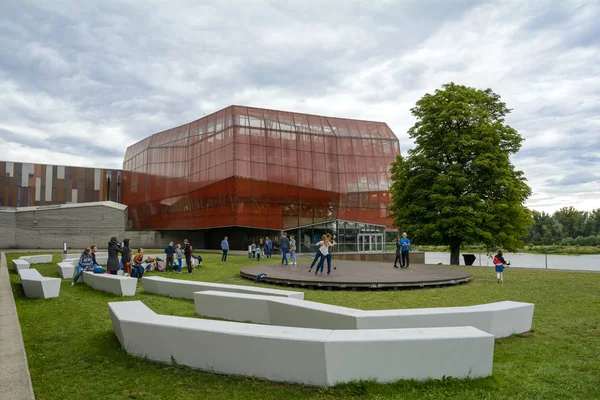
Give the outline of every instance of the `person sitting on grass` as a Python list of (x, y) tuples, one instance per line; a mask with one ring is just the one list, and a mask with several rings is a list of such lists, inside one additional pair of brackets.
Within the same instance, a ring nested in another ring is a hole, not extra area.
[(78, 265), (76, 274), (71, 284), (72, 287), (77, 281), (82, 274), (84, 270), (87, 271), (92, 271), (97, 274), (101, 274), (106, 273), (105, 269), (100, 267), (96, 264), (94, 262), (95, 257), (93, 257), (91, 248), (86, 248), (81, 254)]

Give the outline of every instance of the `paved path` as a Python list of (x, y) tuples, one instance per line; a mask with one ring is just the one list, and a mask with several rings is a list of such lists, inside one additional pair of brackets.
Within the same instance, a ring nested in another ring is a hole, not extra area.
[(5, 254), (0, 252), (0, 400), (29, 400), (34, 398), (26, 355), (21, 331), (11, 286), (8, 271)]

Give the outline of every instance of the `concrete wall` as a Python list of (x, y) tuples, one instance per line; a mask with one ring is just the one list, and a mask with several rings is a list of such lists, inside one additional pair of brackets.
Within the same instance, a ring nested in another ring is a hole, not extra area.
[(0, 210), (0, 248), (11, 248), (15, 246), (16, 225), (15, 212), (11, 210)]
[(97, 202), (95, 203), (71, 204), (57, 206), (39, 207), (26, 207), (14, 209), (0, 210), (0, 248), (29, 249), (62, 249), (62, 245), (65, 240), (69, 248), (79, 250), (96, 243), (101, 250), (105, 248), (111, 236), (116, 236), (120, 239), (130, 238), (132, 247), (163, 247), (166, 240), (161, 233), (154, 231), (125, 231), (127, 217), (126, 206), (112, 202)]

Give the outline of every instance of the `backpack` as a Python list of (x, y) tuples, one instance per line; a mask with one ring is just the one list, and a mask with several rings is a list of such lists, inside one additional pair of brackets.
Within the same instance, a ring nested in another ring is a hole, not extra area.
[(497, 258), (499, 257), (494, 256), (493, 260), (493, 264), (496, 265), (500, 265), (504, 263), (502, 262), (500, 262), (502, 261)]

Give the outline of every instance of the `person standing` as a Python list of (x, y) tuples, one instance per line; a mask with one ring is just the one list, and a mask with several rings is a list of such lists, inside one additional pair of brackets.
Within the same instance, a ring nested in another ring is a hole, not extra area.
[(131, 276), (131, 251), (129, 247), (130, 240), (128, 239), (124, 239), (123, 241), (121, 262), (123, 266), (124, 272), (124, 276), (128, 277)]
[[(327, 274), (330, 275), (331, 270), (332, 258), (332, 254), (334, 245), (336, 244), (331, 234), (327, 234), (328, 243), (328, 253), (326, 257), (327, 262), (328, 270)], [(336, 267), (333, 268), (336, 269)]]
[(284, 261), (286, 266), (287, 265), (288, 265), (287, 253), (289, 248), (289, 240), (286, 232), (284, 232), (280, 239), (280, 245), (282, 253), (282, 259), (281, 264), (283, 265)]
[(402, 249), (402, 254), (401, 252), (402, 259), (401, 264), (402, 268), (409, 268), (409, 252), (411, 243), (409, 239), (407, 237), (407, 233), (403, 231), (402, 238), (400, 241)]
[(226, 261), (228, 252), (229, 250), (228, 238), (229, 237), (225, 236), (221, 243), (222, 253), (222, 259), (220, 259), (224, 262)]
[(108, 243), (108, 252), (107, 269), (110, 274), (116, 275), (120, 268), (119, 258), (118, 257), (118, 253), (122, 253), (123, 250), (121, 246), (118, 242), (116, 236), (113, 236)]
[(262, 258), (263, 257), (265, 257), (266, 253), (265, 248), (266, 250), (265, 240), (264, 242), (263, 238), (259, 238), (259, 242), (258, 246), (260, 249)]
[(192, 247), (188, 239), (184, 239), (184, 253), (187, 265), (189, 275), (190, 274), (192, 273)]
[(171, 241), (165, 248), (164, 253), (165, 251), (166, 257), (166, 271), (171, 272), (174, 270), (174, 261), (176, 250), (174, 246), (173, 241)]
[(317, 246), (319, 249), (320, 256), (320, 260), (316, 270), (315, 274), (316, 276), (320, 269), (320, 275), (323, 276), (324, 263), (329, 251), (330, 244), (327, 235), (322, 235), (322, 241), (318, 242)]
[(400, 238), (401, 237), (397, 236), (395, 246), (396, 244), (396, 254), (394, 262), (394, 268), (399, 268), (397, 264), (399, 261), (401, 266), (402, 264), (401, 258), (402, 252), (402, 246), (400, 242)]
[(295, 256), (296, 248), (296, 241), (294, 235), (290, 236), (290, 263), (293, 265), (297, 265), (296, 254)]
[(176, 247), (177, 259), (178, 263), (177, 272), (179, 274), (181, 274), (182, 265), (182, 261), (183, 251), (180, 244), (177, 244)]
[(497, 275), (498, 283), (504, 282), (503, 281), (503, 273), (505, 266), (505, 265), (509, 265), (503, 257), (503, 252), (500, 250), (498, 250), (498, 253), (494, 256), (493, 261)]
[(272, 241), (268, 238), (270, 237), (266, 237), (265, 239), (266, 257), (267, 258), (271, 258), (272, 254)]

